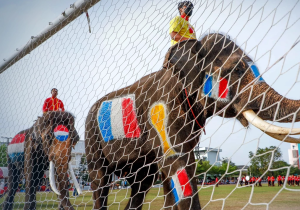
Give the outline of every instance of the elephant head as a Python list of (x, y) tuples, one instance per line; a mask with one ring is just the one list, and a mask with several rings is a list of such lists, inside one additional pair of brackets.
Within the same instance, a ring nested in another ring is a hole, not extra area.
[[(57, 111), (53, 112), (49, 112), (38, 118), (32, 127), (18, 133), (13, 139), (8, 148), (8, 167), (9, 171), (8, 190), (8, 195), (2, 209), (9, 210), (13, 209), (14, 197), (17, 190), (20, 179), (24, 173), (26, 185), (25, 204), (24, 209), (36, 209), (36, 190), (40, 183), (44, 174), (44, 171), (50, 166), (50, 184), (53, 191), (58, 194), (61, 201), (59, 209), (74, 209), (69, 201), (68, 186), (68, 177), (67, 172), (70, 171), (72, 177), (79, 194), (81, 192), (70, 163), (69, 162), (71, 158), (71, 147), (76, 145), (79, 139), (78, 134), (74, 126), (74, 119), (73, 115), (67, 112), (61, 112)], [(56, 183), (58, 183), (58, 188), (57, 190)]]
[[(62, 201), (61, 206), (65, 206), (66, 202), (70, 202), (66, 199), (68, 196), (68, 176), (67, 172), (69, 171), (76, 188), (80, 195), (81, 190), (75, 176), (70, 162), (71, 158), (71, 147), (75, 147), (76, 144), (79, 140), (79, 136), (74, 126), (75, 122), (73, 115), (67, 112), (59, 112), (47, 112), (43, 117), (39, 118), (33, 127), (33, 135), (37, 136), (42, 146), (44, 154), (46, 154), (47, 158), (50, 163), (49, 176), (50, 184), (53, 191), (59, 196)], [(58, 188), (56, 187), (56, 183), (58, 183)]]
[(211, 116), (216, 115), (227, 118), (236, 117), (245, 128), (251, 123), (273, 138), (286, 142), (299, 143), (300, 140), (287, 135), (300, 134), (300, 129), (294, 129), (284, 128), (267, 123), (266, 120), (281, 122), (296, 122), (300, 121), (300, 101), (287, 99), (279, 94), (264, 81), (256, 65), (246, 53), (234, 42), (225, 36), (220, 34), (209, 34), (200, 40), (202, 41), (192, 40), (181, 42), (170, 49), (164, 62), (164, 66), (168, 68), (173, 68), (174, 74), (178, 74), (179, 79), (189, 91), (189, 94), (194, 96), (203, 109), (198, 113), (206, 119)]

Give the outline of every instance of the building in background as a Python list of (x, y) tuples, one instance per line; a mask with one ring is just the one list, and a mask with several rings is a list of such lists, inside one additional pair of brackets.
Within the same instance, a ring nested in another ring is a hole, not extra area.
[(222, 164), (221, 161), (219, 153), (222, 152), (222, 149), (210, 148), (206, 147), (202, 147), (196, 146), (194, 150), (196, 160), (197, 158), (197, 160), (210, 161), (208, 162), (212, 165), (215, 164), (216, 166), (220, 166)]
[(298, 167), (300, 169), (299, 157), (300, 155), (300, 144), (293, 143), (289, 144), (291, 145), (291, 149), (288, 150), (289, 164), (293, 166), (294, 167)]
[(85, 155), (85, 142), (80, 140), (81, 141), (78, 141), (75, 147), (75, 149), (72, 149), (71, 154), (71, 161), (70, 161), (72, 166), (75, 172), (76, 171), (79, 169), (79, 168), (81, 161), (82, 156)]

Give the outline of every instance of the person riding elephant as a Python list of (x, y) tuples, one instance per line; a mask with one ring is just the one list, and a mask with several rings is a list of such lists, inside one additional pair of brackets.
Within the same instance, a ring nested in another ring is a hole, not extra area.
[[(68, 174), (67, 175), (68, 169), (71, 174), (72, 178), (75, 177), (73, 170), (70, 163), (71, 155), (71, 148), (74, 147), (79, 140), (78, 134), (74, 126), (75, 124), (74, 116), (68, 112), (55, 111), (51, 111), (36, 120), (32, 127), (29, 128), (18, 133), (12, 140), (8, 146), (7, 157), (8, 155), (8, 171), (9, 175), (8, 184), (8, 194), (3, 204), (2, 209), (5, 210), (12, 210), (14, 206), (14, 196), (23, 177), (25, 178), (25, 202), (24, 209), (36, 209), (36, 192), (42, 181), (45, 171), (50, 167), (49, 175), (51, 189), (58, 195), (60, 201), (59, 209), (72, 210), (74, 209), (69, 200), (69, 194), (67, 186)], [(77, 182), (73, 179), (73, 181), (79, 186)], [(56, 187), (56, 183), (58, 183), (58, 188)], [(82, 191), (78, 189), (80, 193)]]
[(300, 101), (287, 99), (279, 94), (266, 83), (259, 72), (255, 62), (233, 41), (221, 34), (208, 34), (200, 40), (188, 40), (179, 42), (171, 47), (165, 57), (162, 69), (146, 76), (129, 86), (109, 93), (94, 103), (90, 110), (86, 119), (85, 141), (86, 155), (94, 202), (94, 209), (107, 209), (107, 203), (110, 183), (114, 174), (127, 180), (131, 187), (131, 195), (125, 209), (141, 209), (146, 195), (161, 172), (165, 198), (164, 209), (182, 210), (184, 209), (197, 210), (201, 209), (197, 185), (195, 156), (193, 151), (204, 131), (206, 119), (215, 116), (220, 116), (226, 118), (236, 118), (246, 129), (250, 123), (257, 127), (271, 137), (286, 142), (299, 143), (300, 140), (289, 135), (300, 134), (300, 129), (284, 128), (270, 124), (266, 120), (275, 120), (279, 122), (300, 122)]

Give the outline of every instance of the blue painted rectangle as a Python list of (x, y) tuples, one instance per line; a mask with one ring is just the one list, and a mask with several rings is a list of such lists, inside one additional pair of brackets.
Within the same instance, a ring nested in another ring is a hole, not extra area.
[(171, 189), (175, 199), (175, 203), (178, 203), (179, 202), (179, 198), (174, 182), (172, 178), (171, 181)]
[(111, 113), (112, 101), (107, 101), (103, 102), (100, 109), (99, 108), (99, 113), (98, 117), (99, 127), (103, 137), (104, 141), (107, 142), (114, 139), (114, 137), (112, 133), (111, 120)]
[(264, 81), (262, 77), (260, 75), (258, 68), (257, 69), (256, 65), (252, 64), (250, 67), (255, 77), (255, 78), (259, 78), (259, 81)]
[(24, 160), (24, 152), (20, 153), (13, 153), (9, 154), (9, 156), (10, 160), (8, 160), (10, 163), (21, 162), (25, 161)]
[(205, 76), (206, 80), (204, 86), (203, 91), (205, 95), (211, 96), (212, 94), (212, 76), (206, 75)]

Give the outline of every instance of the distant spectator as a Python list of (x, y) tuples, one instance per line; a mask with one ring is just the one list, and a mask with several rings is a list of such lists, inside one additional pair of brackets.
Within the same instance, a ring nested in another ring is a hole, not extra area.
[(215, 177), (216, 188), (217, 186), (218, 188), (218, 181), (219, 181), (218, 177)]
[(271, 177), (272, 186), (276, 186), (274, 184), (275, 180), (274, 176)]

